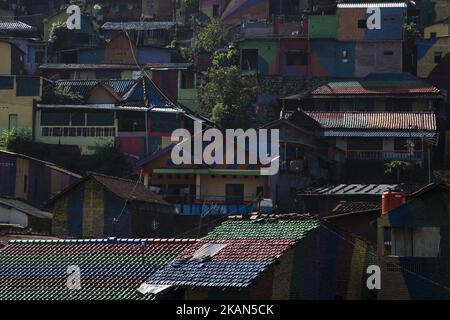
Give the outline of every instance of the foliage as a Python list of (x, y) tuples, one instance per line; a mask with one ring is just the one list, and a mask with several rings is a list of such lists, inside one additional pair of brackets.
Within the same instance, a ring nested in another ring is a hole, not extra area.
[(236, 67), (239, 63), (239, 51), (235, 49), (231, 49), (229, 50), (217, 52), (214, 53), (212, 63), (214, 67), (227, 67), (235, 65)]
[(93, 155), (89, 165), (92, 169), (83, 169), (86, 171), (95, 171), (95, 172), (113, 176), (118, 176), (122, 177), (128, 174), (131, 170), (130, 165), (126, 156), (120, 151), (120, 147), (113, 142), (110, 142), (98, 147), (95, 155)]
[(199, 89), (199, 111), (206, 116), (211, 118), (223, 129), (230, 129), (240, 127), (246, 127), (247, 119), (246, 108), (252, 104), (256, 96), (256, 90), (241, 76), (240, 69), (236, 66), (222, 67), (217, 65), (208, 69), (204, 76), (204, 82)]
[(56, 88), (52, 90), (48, 90), (43, 97), (43, 103), (50, 104), (82, 104), (84, 101), (83, 96), (76, 92), (73, 92), (69, 90), (65, 90), (64, 88), (60, 87), (56, 87)]
[(64, 21), (59, 21), (61, 22), (56, 22), (52, 24), (49, 34), (49, 41), (54, 42), (58, 42), (58, 41), (63, 39), (64, 38), (64, 34), (68, 31), (66, 22)]
[(30, 129), (26, 128), (14, 128), (8, 131), (4, 131), (0, 138), (0, 146), (1, 146), (8, 151), (15, 152), (23, 145), (32, 141), (32, 134)]
[(195, 51), (201, 53), (206, 53), (213, 54), (216, 50), (220, 48), (228, 32), (227, 31), (226, 26), (222, 24), (221, 20), (217, 18), (213, 18), (209, 23), (199, 29), (195, 42), (193, 46)]
[(401, 174), (406, 172), (410, 169), (411, 165), (411, 163), (406, 161), (392, 161), (385, 164), (385, 174), (396, 174), (397, 182), (398, 184), (399, 182), (400, 184)]

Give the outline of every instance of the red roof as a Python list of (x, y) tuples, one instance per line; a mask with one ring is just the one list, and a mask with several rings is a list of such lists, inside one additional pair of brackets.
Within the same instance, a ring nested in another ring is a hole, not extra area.
[(409, 129), (432, 131), (436, 131), (436, 115), (432, 112), (304, 112), (320, 124), (323, 128), (330, 129), (364, 129), (368, 130), (372, 129), (379, 130), (411, 130)]

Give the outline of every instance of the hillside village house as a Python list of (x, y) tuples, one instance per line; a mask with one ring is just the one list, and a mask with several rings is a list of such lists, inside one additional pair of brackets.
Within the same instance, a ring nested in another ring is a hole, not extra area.
[(449, 232), (449, 205), (450, 193), (447, 183), (431, 184), (422, 189), (415, 198), (397, 207), (378, 218), (378, 262), (384, 275), (381, 279), (381, 289), (377, 298), (384, 300), (396, 299), (405, 300), (424, 300), (449, 299), (450, 295), (447, 288), (450, 284), (448, 275), (449, 263), (449, 248), (447, 239)]
[[(208, 299), (309, 299), (369, 299), (374, 298), (365, 285), (367, 277), (365, 271), (368, 265), (373, 264), (374, 250), (368, 243), (352, 235), (342, 232), (325, 222), (310, 216), (295, 215), (261, 216), (256, 215), (249, 218), (233, 217), (200, 240), (180, 239), (117, 239), (14, 241), (0, 251), (0, 299), (41, 300), (149, 300), (166, 299), (185, 300)], [(79, 266), (91, 275), (84, 279), (81, 290), (71, 290), (66, 285), (66, 263)], [(55, 271), (49, 274), (47, 269), (51, 265)]]
[(55, 85), (60, 86), (64, 84), (70, 85), (71, 80), (137, 80), (142, 74), (141, 67), (146, 73), (167, 96), (194, 111), (198, 109), (197, 74), (191, 63), (147, 63), (140, 66), (132, 64), (93, 63), (92, 59), (87, 59), (88, 63), (66, 64), (51, 63), (41, 65), (39, 69), (43, 72), (43, 77), (56, 80), (63, 79), (67, 80), (57, 81)]
[(0, 175), (1, 179), (0, 188), (0, 196), (6, 196), (12, 198), (25, 200), (36, 207), (40, 207), (52, 197), (82, 177), (78, 175), (52, 163), (33, 158), (25, 155), (4, 151), (0, 151)]
[(87, 175), (51, 199), (46, 205), (53, 213), (53, 231), (55, 236), (67, 238), (104, 238), (114, 236), (126, 238), (168, 238), (174, 236), (172, 223), (175, 211), (174, 207), (150, 191), (141, 183), (130, 180), (93, 173), (88, 173)]
[(29, 129), (31, 132), (34, 125), (34, 112), (36, 101), (41, 98), (43, 82), (42, 78), (38, 77), (5, 75), (0, 77), (0, 132), (4, 132), (6, 130), (11, 130), (15, 128), (22, 128)]
[(82, 97), (81, 101), (60, 103), (45, 102), (37, 105), (36, 128), (36, 141), (52, 144), (72, 145), (79, 146), (84, 154), (93, 153), (98, 147), (108, 143), (117, 143), (125, 154), (137, 159), (144, 157), (170, 144), (170, 136), (173, 130), (180, 128), (190, 128), (195, 120), (204, 119), (187, 108), (173, 101), (162, 92), (152, 79), (145, 75), (135, 80), (109, 80), (105, 81), (89, 80), (58, 81), (55, 85), (69, 91), (79, 93)]

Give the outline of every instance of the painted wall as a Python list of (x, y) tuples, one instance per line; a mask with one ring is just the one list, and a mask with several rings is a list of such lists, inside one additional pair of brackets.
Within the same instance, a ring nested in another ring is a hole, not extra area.
[(0, 74), (7, 75), (11, 74), (11, 44), (6, 42), (0, 42)]
[(279, 73), (284, 76), (304, 76), (308, 75), (309, 69), (307, 64), (305, 65), (296, 66), (288, 65), (287, 60), (286, 54), (289, 52), (296, 52), (300, 51), (308, 54), (308, 43), (306, 39), (281, 39), (279, 42), (279, 61), (280, 68)]
[[(0, 132), (2, 132), (9, 129), (9, 123), (10, 115), (17, 115), (17, 128), (27, 128), (31, 130), (33, 126), (33, 101), (40, 99), (42, 87), (42, 79), (39, 78), (26, 78), (10, 76), (1, 77), (0, 94)], [(30, 79), (31, 82), (27, 82), (27, 79)]]
[(269, 9), (269, 0), (229, 0), (225, 7), (223, 7), (223, 11), (221, 17), (222, 21), (226, 24), (231, 25), (236, 25), (241, 23), (244, 16), (248, 20), (253, 20), (264, 19), (268, 17)]
[(445, 37), (443, 38), (424, 39), (416, 41), (417, 47), (417, 76), (421, 78), (428, 78), (435, 68), (440, 64), (435, 62), (435, 54), (442, 52), (442, 60), (446, 59), (450, 51), (450, 37)]
[(431, 25), (424, 28), (423, 35), (425, 39), (429, 39), (433, 37), (431, 37), (431, 33), (435, 33), (434, 37), (438, 37), (448, 36), (450, 33), (449, 29), (450, 27), (449, 23), (442, 22), (440, 23)]
[[(355, 44), (352, 42), (339, 42), (332, 40), (324, 40), (311, 40), (310, 43), (311, 53), (310, 57), (311, 71), (311, 75), (319, 77), (352, 77), (355, 73)], [(342, 55), (343, 50), (347, 51), (347, 59), (345, 62)]]
[[(382, 216), (378, 220), (378, 248), (379, 262), (384, 276), (381, 277), (381, 289), (379, 293), (379, 299), (385, 300), (440, 299), (450, 299), (450, 292), (441, 286), (448, 287), (450, 283), (448, 272), (450, 268), (450, 248), (448, 240), (450, 236), (449, 220), (450, 210), (450, 193), (444, 188), (430, 191)], [(420, 257), (399, 257), (386, 255), (384, 247), (384, 229), (387, 227), (413, 228), (418, 227), (440, 227), (440, 244), (439, 257), (435, 258), (431, 257), (426, 258)]]
[(105, 59), (107, 63), (130, 64), (136, 64), (134, 57), (138, 58), (138, 53), (136, 45), (131, 41), (124, 34), (120, 34), (112, 39), (106, 46), (105, 51)]
[(141, 47), (138, 49), (138, 53), (137, 57), (139, 64), (156, 63), (170, 63), (171, 61), (171, 54), (170, 50), (165, 49), (161, 48), (151, 47)]
[(259, 74), (264, 75), (274, 75), (278, 74), (279, 70), (278, 51), (278, 42), (275, 40), (246, 40), (239, 43), (239, 48), (241, 51), (245, 49), (258, 49), (258, 68)]
[(394, 40), (401, 41), (403, 38), (403, 29), (404, 19), (406, 15), (406, 8), (380, 8), (381, 16), (381, 29), (375, 29), (371, 30), (366, 28), (358, 28), (358, 20), (366, 20), (370, 15), (366, 13), (366, 8), (338, 8), (336, 13), (338, 17), (338, 40), (345, 41), (375, 41)]
[(0, 194), (6, 196), (21, 198), (26, 200), (36, 206), (40, 206), (54, 195), (64, 189), (77, 180), (79, 176), (58, 170), (40, 162), (24, 158), (5, 152), (0, 151), (0, 175), (2, 178), (2, 182), (0, 185)]
[(308, 17), (309, 34), (308, 32), (309, 38), (314, 39), (318, 38), (321, 39), (325, 39), (329, 38), (332, 39), (336, 39), (338, 30), (338, 16), (334, 15), (312, 15)]

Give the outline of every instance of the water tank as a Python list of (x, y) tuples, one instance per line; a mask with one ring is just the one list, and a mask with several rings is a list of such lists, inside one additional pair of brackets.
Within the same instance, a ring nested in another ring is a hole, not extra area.
[(382, 195), (382, 214), (386, 214), (387, 213), (393, 209), (404, 203), (406, 198), (405, 193), (400, 191), (387, 191), (389, 192), (384, 192)]

